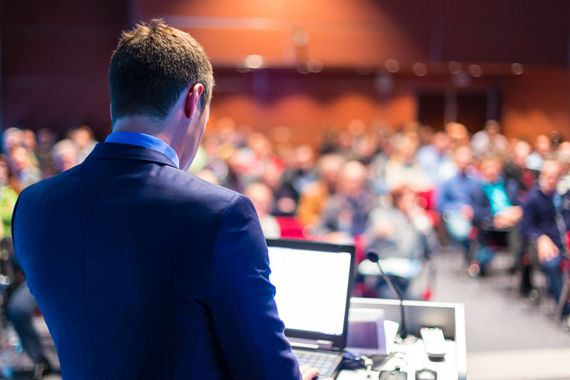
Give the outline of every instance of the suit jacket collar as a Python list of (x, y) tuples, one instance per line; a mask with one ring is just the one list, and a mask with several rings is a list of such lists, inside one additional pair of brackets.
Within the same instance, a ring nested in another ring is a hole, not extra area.
[(92, 152), (87, 158), (101, 159), (132, 160), (137, 160), (160, 163), (176, 168), (175, 164), (166, 156), (163, 154), (154, 150), (134, 145), (105, 142), (97, 144)]

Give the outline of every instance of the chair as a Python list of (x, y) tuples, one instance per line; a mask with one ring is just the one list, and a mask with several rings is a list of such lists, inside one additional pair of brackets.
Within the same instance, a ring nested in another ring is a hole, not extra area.
[(279, 216), (281, 217), (276, 217), (278, 223), (281, 231), (281, 237), (283, 238), (306, 239), (305, 229), (302, 223), (298, 219), (291, 217)]

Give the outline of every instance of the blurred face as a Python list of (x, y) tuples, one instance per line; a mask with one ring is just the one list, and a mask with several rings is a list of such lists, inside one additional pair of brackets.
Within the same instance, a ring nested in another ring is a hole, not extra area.
[(36, 137), (35, 133), (31, 130), (25, 130), (22, 132), (23, 144), (29, 149), (34, 150), (36, 147)]
[(297, 165), (299, 169), (305, 170), (309, 170), (313, 168), (314, 164), (314, 156), (312, 151), (310, 147), (306, 146), (302, 146), (297, 149), (296, 156)]
[(486, 130), (487, 134), (491, 137), (493, 137), (497, 135), (499, 131), (499, 127), (498, 123), (494, 122), (489, 122), (486, 126)]
[(402, 212), (407, 213), (412, 210), (416, 203), (416, 196), (414, 192), (410, 190), (406, 190), (399, 198), (396, 204), (396, 207), (402, 211)]
[(364, 188), (366, 180), (366, 170), (362, 164), (353, 161), (346, 164), (342, 171), (341, 184), (342, 182), (342, 189), (346, 194), (351, 195), (356, 195), (360, 193)]
[(472, 163), (472, 153), (471, 149), (467, 146), (464, 146), (457, 149), (454, 156), (455, 162), (458, 169), (461, 173), (464, 173)]
[(30, 166), (30, 159), (28, 151), (22, 147), (18, 147), (13, 149), (10, 157), (14, 168), (18, 173), (26, 169)]
[(544, 162), (539, 181), (540, 187), (543, 192), (547, 194), (552, 194), (556, 189), (561, 173), (561, 165), (556, 161), (548, 160)]
[(340, 157), (332, 156), (326, 156), (321, 158), (319, 165), (320, 175), (321, 179), (328, 185), (336, 185), (338, 179), (342, 164), (342, 160)]
[(493, 183), (497, 181), (501, 175), (502, 167), (500, 160), (496, 159), (485, 159), (481, 164), (481, 174), (485, 181)]
[(78, 156), (76, 151), (71, 149), (63, 149), (59, 154), (56, 159), (55, 166), (56, 164), (58, 172), (62, 172), (72, 168), (78, 164)]
[(77, 145), (80, 149), (82, 149), (88, 145), (91, 141), (91, 137), (89, 132), (86, 130), (81, 128), (76, 130), (72, 133), (71, 138)]
[(520, 142), (517, 142), (513, 149), (513, 159), (515, 163), (519, 166), (523, 167), (525, 163), (527, 158), (531, 152), (531, 148), (529, 144), (523, 141), (518, 141)]
[(451, 141), (448, 135), (444, 133), (439, 132), (434, 135), (433, 140), (433, 144), (435, 148), (438, 152), (445, 152), (449, 149)]
[(253, 184), (246, 189), (245, 194), (249, 197), (253, 204), (259, 217), (265, 216), (269, 214), (271, 210), (273, 199), (272, 194), (268, 187), (262, 184)]
[(14, 128), (9, 128), (11, 129), (6, 130), (3, 137), (4, 139), (4, 144), (5, 150), (6, 152), (11, 150), (23, 144), (23, 138), (22, 131), (18, 129)]
[(409, 161), (413, 159), (416, 153), (418, 147), (417, 140), (412, 138), (406, 137), (405, 137), (401, 139), (400, 144), (399, 152), (401, 157), (404, 161)]
[(551, 146), (550, 139), (545, 135), (540, 135), (536, 138), (535, 143), (535, 150), (540, 154), (544, 156), (551, 152)]

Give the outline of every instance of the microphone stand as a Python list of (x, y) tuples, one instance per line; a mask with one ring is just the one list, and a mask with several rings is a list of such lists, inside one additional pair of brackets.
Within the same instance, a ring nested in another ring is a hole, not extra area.
[(403, 302), (404, 301), (403, 296), (399, 288), (394, 284), (392, 280), (383, 270), (381, 265), (379, 261), (380, 260), (379, 256), (376, 252), (370, 251), (367, 255), (368, 260), (372, 262), (376, 263), (382, 277), (386, 282), (391, 289), (397, 296), (399, 300), (400, 312), (401, 319), (400, 332), (400, 336), (403, 341), (408, 335), (408, 332), (406, 327), (405, 310)]

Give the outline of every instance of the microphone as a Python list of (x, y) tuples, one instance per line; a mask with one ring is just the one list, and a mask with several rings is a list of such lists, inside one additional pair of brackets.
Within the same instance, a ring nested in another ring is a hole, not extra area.
[(399, 300), (400, 308), (401, 319), (400, 330), (400, 338), (405, 339), (408, 335), (405, 319), (405, 312), (403, 303), (404, 299), (400, 290), (393, 282), (391, 278), (384, 272), (379, 262), (380, 258), (378, 254), (372, 250), (367, 253), (367, 259), (372, 262), (377, 264), (379, 270), (382, 277), (386, 282), (391, 289), (397, 296)]

